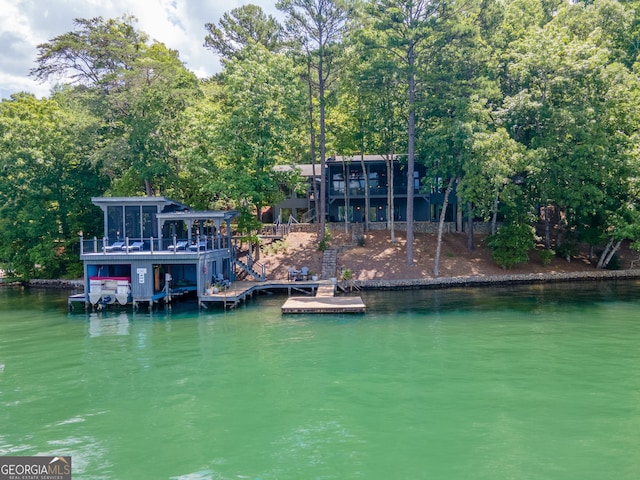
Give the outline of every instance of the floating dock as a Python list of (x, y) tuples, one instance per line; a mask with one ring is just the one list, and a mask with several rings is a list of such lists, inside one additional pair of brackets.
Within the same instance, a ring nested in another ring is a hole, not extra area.
[(312, 297), (290, 297), (281, 308), (283, 314), (322, 313), (365, 313), (366, 307), (361, 297), (350, 296), (338, 297), (335, 296), (335, 284), (326, 284), (320, 285), (316, 291), (316, 295)]
[(282, 314), (322, 313), (363, 313), (367, 310), (363, 300), (359, 297), (290, 297), (281, 308)]

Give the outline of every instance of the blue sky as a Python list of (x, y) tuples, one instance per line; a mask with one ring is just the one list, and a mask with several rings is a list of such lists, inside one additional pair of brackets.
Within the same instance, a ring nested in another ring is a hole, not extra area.
[(224, 13), (243, 4), (250, 3), (260, 5), (267, 14), (278, 16), (274, 0), (0, 0), (0, 98), (8, 98), (13, 93), (25, 91), (35, 94), (39, 98), (49, 95), (51, 84), (37, 84), (28, 75), (30, 69), (34, 67), (37, 54), (37, 45), (73, 29), (73, 19), (94, 17), (113, 18), (127, 14), (135, 16), (138, 20), (137, 27), (154, 39), (163, 43), (168, 47), (179, 51), (181, 59), (191, 71), (200, 77), (206, 77), (220, 70), (219, 61), (213, 52), (203, 47), (205, 32), (204, 23), (216, 23)]

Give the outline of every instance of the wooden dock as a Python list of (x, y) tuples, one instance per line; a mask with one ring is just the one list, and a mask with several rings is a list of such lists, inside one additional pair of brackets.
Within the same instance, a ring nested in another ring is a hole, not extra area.
[[(320, 280), (318, 281), (299, 281), (235, 282), (226, 290), (217, 293), (199, 297), (200, 306), (204, 308), (212, 304), (222, 305), (226, 309), (232, 309), (248, 299), (261, 292), (267, 293), (286, 292), (290, 297), (281, 308), (282, 313), (364, 313), (366, 309), (364, 302), (360, 297), (348, 296), (335, 297), (336, 286), (328, 280)], [(306, 296), (291, 296), (293, 294), (303, 294)]]
[(335, 285), (331, 284), (322, 284), (318, 288), (314, 297), (290, 297), (281, 308), (282, 314), (321, 313), (365, 313), (366, 307), (361, 297), (346, 296), (340, 297), (335, 297)]
[(240, 281), (234, 282), (226, 289), (216, 293), (208, 294), (199, 297), (199, 303), (201, 307), (206, 308), (212, 304), (220, 305), (227, 309), (233, 309), (248, 299), (259, 293), (272, 293), (285, 292), (289, 295), (296, 294), (302, 294), (313, 296), (322, 283), (327, 283), (322, 281), (295, 281), (277, 280), (264, 282), (248, 281)]

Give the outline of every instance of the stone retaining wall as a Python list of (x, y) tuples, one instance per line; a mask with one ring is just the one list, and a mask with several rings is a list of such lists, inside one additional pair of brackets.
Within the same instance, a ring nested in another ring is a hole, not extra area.
[(437, 288), (449, 288), (471, 286), (506, 285), (548, 283), (579, 281), (613, 280), (620, 279), (640, 279), (640, 269), (614, 271), (600, 270), (564, 273), (526, 274), (450, 277), (445, 277), (422, 279), (390, 280), (377, 280), (353, 281), (353, 284), (362, 290), (393, 290)]
[(26, 282), (26, 286), (37, 288), (48, 288), (71, 289), (75, 289), (84, 290), (83, 280), (79, 279), (74, 280), (52, 279), (33, 279)]
[[(439, 222), (414, 222), (414, 233), (430, 233), (434, 234), (438, 232)], [(317, 225), (313, 223), (295, 223), (291, 225), (291, 232), (300, 232), (313, 233), (317, 232)], [(474, 222), (474, 232), (480, 234), (487, 234), (490, 232), (491, 224), (486, 222)], [(381, 231), (388, 230), (386, 222), (370, 222), (369, 225), (370, 230)], [(325, 225), (332, 231), (344, 232), (344, 223), (340, 222), (329, 222)], [(445, 222), (444, 227), (444, 233), (456, 233), (456, 226), (455, 222)], [(406, 231), (407, 226), (406, 222), (394, 222), (395, 229), (399, 231)], [(349, 226), (364, 228), (364, 223), (356, 223)]]
[[(389, 280), (355, 280), (350, 283), (362, 290), (397, 290), (420, 289), (451, 288), (471, 286), (509, 285), (524, 284), (553, 283), (577, 281), (622, 280), (640, 279), (640, 269), (611, 271), (603, 270), (563, 273), (523, 274), (452, 277), (446, 277), (419, 279)], [(56, 280), (34, 279), (26, 282), (27, 286), (37, 288), (54, 288), (83, 290), (83, 280)]]

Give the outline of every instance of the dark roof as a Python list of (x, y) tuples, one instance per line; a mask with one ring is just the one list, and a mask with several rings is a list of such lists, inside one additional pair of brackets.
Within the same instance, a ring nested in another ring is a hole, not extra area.
[(184, 221), (188, 220), (192, 221), (199, 220), (229, 220), (239, 215), (238, 212), (234, 210), (227, 210), (221, 211), (183, 211), (167, 213), (160, 213), (156, 215), (159, 220), (168, 221), (175, 220)]
[(188, 211), (189, 207), (181, 203), (162, 196), (147, 196), (143, 197), (92, 197), (92, 203), (101, 207), (109, 205), (139, 206), (142, 205), (159, 205), (164, 207), (171, 206), (176, 207), (174, 208)]

